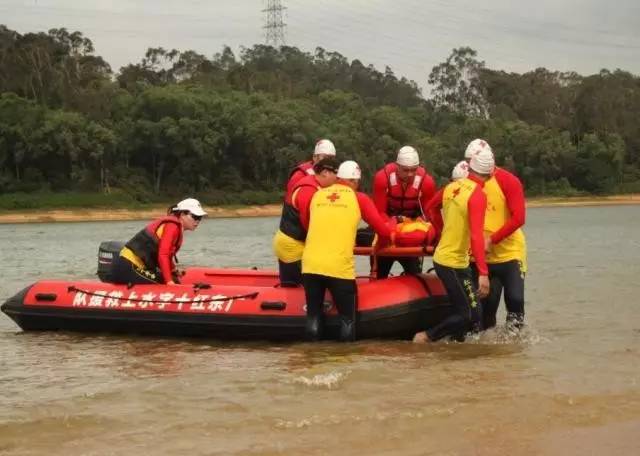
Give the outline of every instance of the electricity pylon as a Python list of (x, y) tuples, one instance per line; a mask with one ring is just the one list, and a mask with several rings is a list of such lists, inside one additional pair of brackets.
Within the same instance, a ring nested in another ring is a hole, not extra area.
[(285, 45), (285, 36), (286, 24), (283, 20), (283, 11), (287, 8), (282, 5), (282, 1), (278, 0), (265, 0), (266, 6), (262, 11), (265, 15), (265, 24), (263, 27), (265, 30), (265, 40), (266, 44), (275, 47)]

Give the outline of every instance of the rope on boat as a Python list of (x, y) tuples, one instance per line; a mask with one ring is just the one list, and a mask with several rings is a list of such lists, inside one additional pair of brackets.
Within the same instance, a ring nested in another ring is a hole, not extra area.
[[(249, 294), (220, 297), (215, 297), (199, 300), (197, 301), (202, 303), (213, 302), (221, 302), (239, 299), (255, 299), (259, 294), (259, 292), (247, 293)], [(67, 288), (67, 292), (80, 292), (90, 296), (95, 296), (107, 298), (112, 297), (107, 294), (98, 293), (78, 288), (72, 285)], [(184, 301), (178, 300), (171, 300), (167, 301), (161, 300), (153, 300), (145, 299), (127, 298), (128, 301), (135, 302), (158, 303), (158, 304), (167, 303), (184, 304)], [(197, 294), (196, 297), (201, 295)]]

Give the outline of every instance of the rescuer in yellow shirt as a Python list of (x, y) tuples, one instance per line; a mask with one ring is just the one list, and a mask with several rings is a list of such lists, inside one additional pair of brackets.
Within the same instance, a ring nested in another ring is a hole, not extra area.
[(324, 319), (323, 305), (325, 293), (328, 288), (339, 313), (341, 322), (340, 341), (354, 341), (356, 336), (357, 285), (356, 287), (354, 249), (358, 224), (363, 218), (381, 238), (391, 238), (390, 228), (379, 213), (373, 202), (366, 194), (357, 191), (361, 176), (361, 170), (355, 161), (345, 161), (339, 166), (336, 184), (318, 190), (311, 199), (309, 224), (302, 259), (302, 274), (307, 306), (307, 335), (312, 340), (319, 340), (323, 337)]
[[(414, 341), (419, 343), (432, 342), (448, 337), (460, 341), (464, 340), (466, 332), (482, 330), (482, 307), (479, 299), (487, 296), (489, 292), (488, 269), (485, 260), (483, 232), (486, 203), (486, 196), (482, 190), (485, 181), (489, 179), (494, 167), (494, 158), (491, 150), (486, 150), (471, 159), (467, 177), (461, 177), (450, 183), (427, 204), (429, 215), (435, 226), (442, 226), (442, 233), (433, 257), (433, 263), (437, 274), (446, 289), (449, 300), (454, 308), (455, 312), (437, 325), (415, 335)], [(478, 286), (476, 287), (470, 266), (470, 251), (474, 256), (479, 274)]]
[[(487, 207), (484, 228), (486, 258), (491, 286), (491, 292), (487, 298), (483, 300), (483, 328), (487, 329), (496, 325), (496, 315), (503, 290), (507, 314), (507, 326), (513, 329), (520, 329), (524, 322), (524, 284), (527, 267), (526, 241), (522, 228), (525, 222), (526, 213), (523, 186), (518, 177), (503, 168), (496, 167), (490, 179), (485, 183), (484, 192), (487, 197)], [(490, 144), (481, 139), (474, 139), (468, 146), (464, 156), (470, 160), (474, 153), (484, 148), (491, 150)]]

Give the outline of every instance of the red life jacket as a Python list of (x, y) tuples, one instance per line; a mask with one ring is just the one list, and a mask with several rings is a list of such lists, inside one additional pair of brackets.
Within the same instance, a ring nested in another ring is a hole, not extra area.
[(170, 215), (159, 218), (153, 221), (131, 238), (125, 245), (129, 249), (144, 262), (148, 270), (155, 271), (158, 267), (159, 239), (157, 232), (161, 225), (168, 223), (172, 223), (177, 224), (180, 228), (180, 234), (174, 245), (174, 256), (181, 247), (183, 239), (182, 232), (183, 234), (182, 225), (179, 219), (175, 216)]
[(313, 169), (313, 165), (314, 165), (312, 161), (308, 161), (299, 164), (291, 171), (289, 175), (289, 179), (298, 171), (300, 171), (306, 175), (314, 175), (315, 173)]
[(286, 195), (285, 201), (283, 207), (279, 228), (281, 232), (292, 238), (300, 241), (304, 241), (306, 237), (306, 232), (300, 220), (300, 213), (297, 207), (293, 206), (292, 199), (296, 191), (302, 187), (311, 187), (317, 189), (321, 188), (314, 175), (309, 175), (299, 180), (295, 185), (290, 194)]
[(421, 192), (422, 183), (426, 173), (424, 168), (419, 166), (413, 180), (404, 188), (397, 175), (397, 167), (396, 163), (389, 163), (383, 168), (388, 179), (387, 196), (388, 201), (387, 210), (387, 214), (391, 216), (400, 215), (414, 218), (422, 215), (422, 211), (419, 200)]

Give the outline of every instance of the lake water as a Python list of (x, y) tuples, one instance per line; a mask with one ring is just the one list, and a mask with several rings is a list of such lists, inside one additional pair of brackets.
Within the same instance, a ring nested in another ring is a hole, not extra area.
[[(526, 229), (530, 268), (526, 283), (527, 330), (516, 337), (501, 326), (465, 343), (416, 346), (408, 342), (370, 341), (346, 345), (331, 343), (284, 345), (59, 333), (22, 333), (8, 317), (0, 314), (0, 455), (102, 455), (139, 454), (174, 455), (379, 454), (383, 455), (604, 454), (640, 454), (640, 206), (529, 209)], [(91, 278), (95, 272), (97, 247), (101, 240), (129, 238), (143, 222), (98, 223), (0, 225), (0, 302), (39, 278)], [(274, 268), (270, 239), (278, 221), (274, 218), (206, 220), (196, 233), (188, 233), (180, 256), (182, 263), (217, 266)]]

